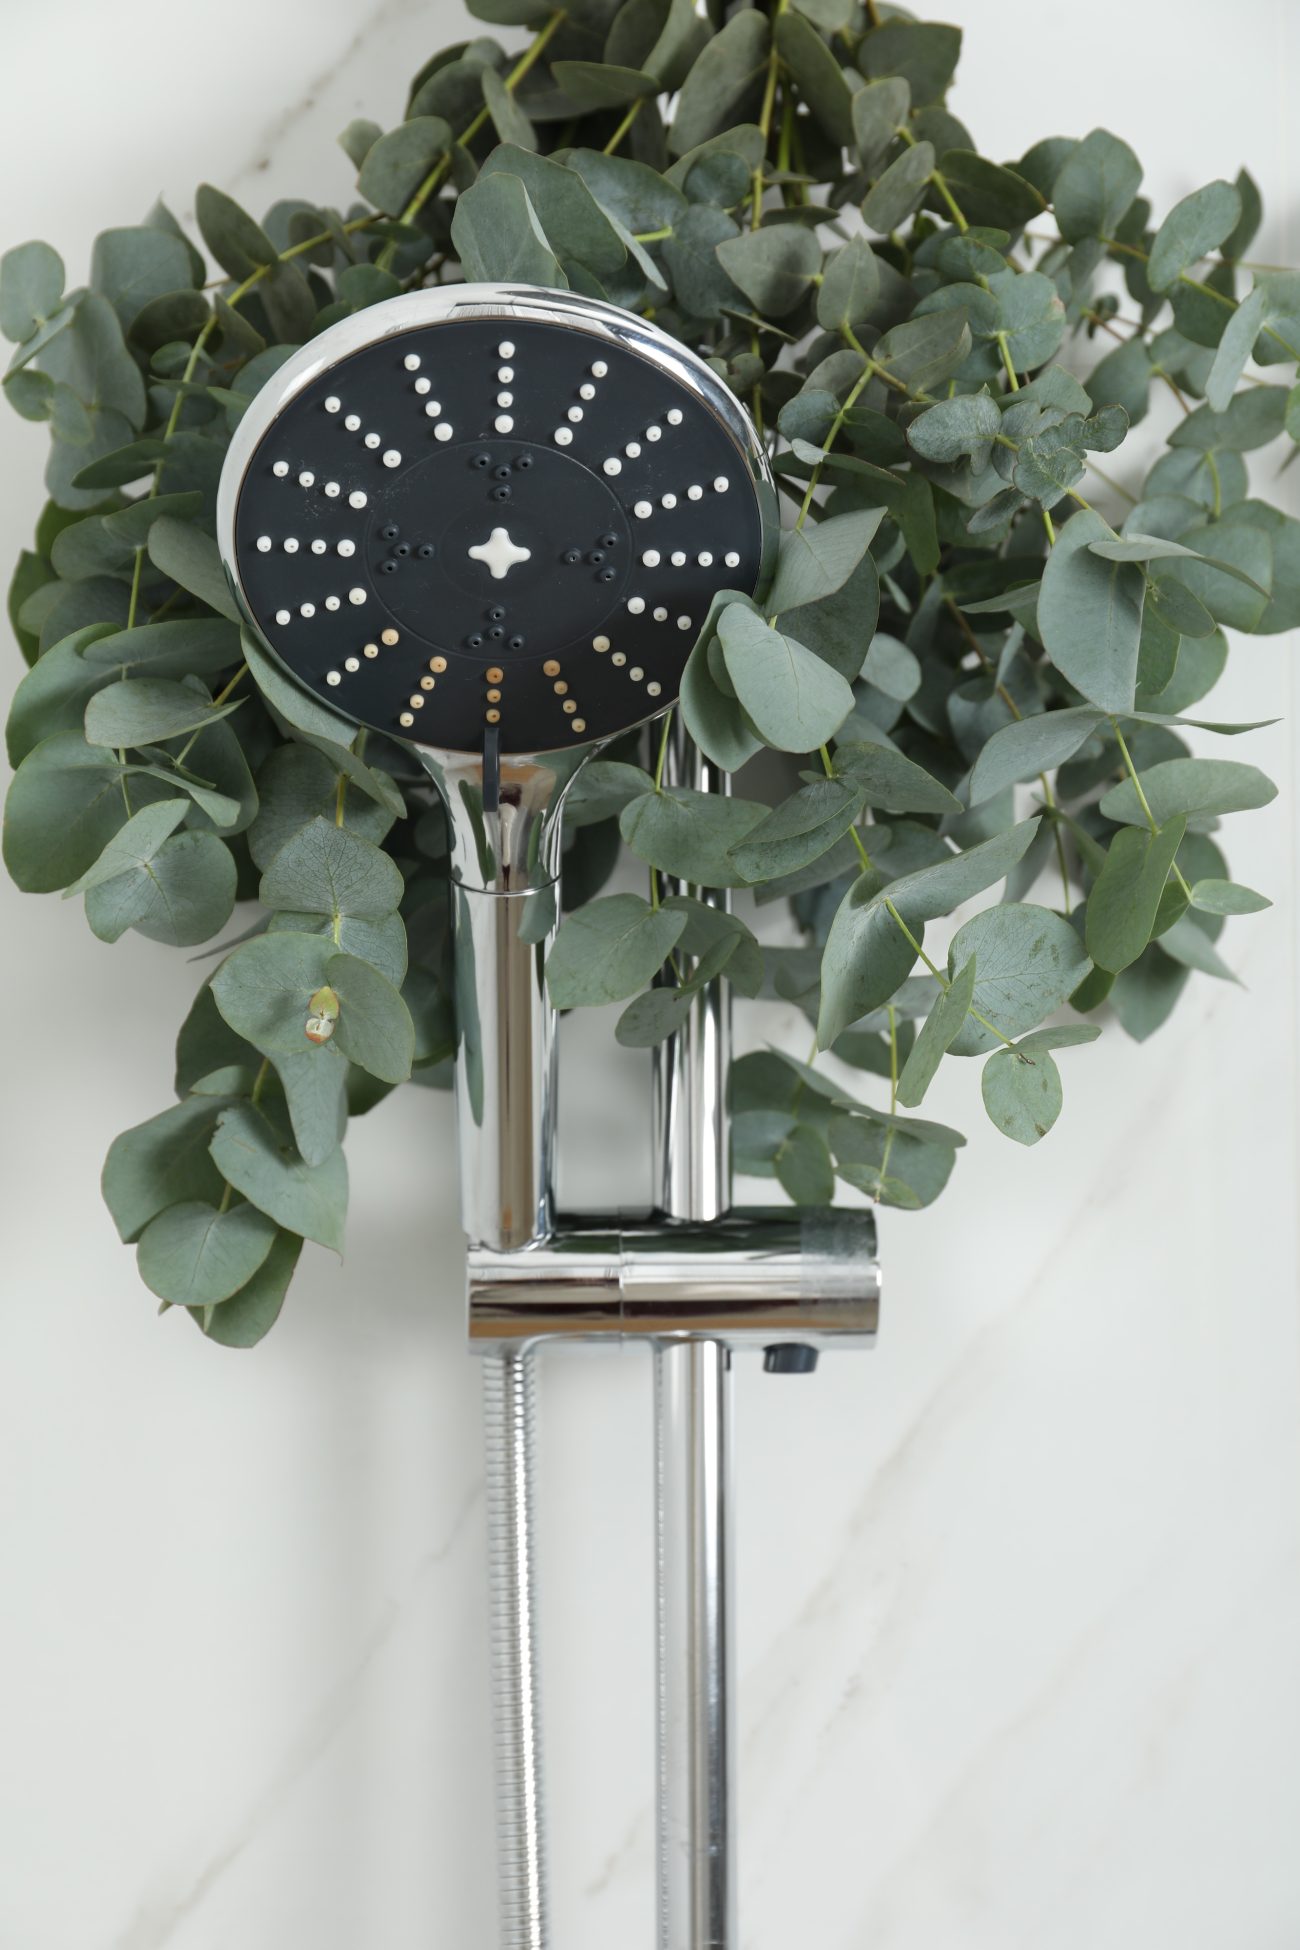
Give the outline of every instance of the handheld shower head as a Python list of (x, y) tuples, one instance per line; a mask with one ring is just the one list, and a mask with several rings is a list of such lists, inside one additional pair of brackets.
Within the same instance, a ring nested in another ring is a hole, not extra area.
[(552, 1017), (543, 982), (544, 947), (557, 921), (562, 807), (566, 786), (594, 746), (668, 709), (715, 594), (761, 586), (776, 544), (775, 500), (763, 447), (739, 403), (705, 362), (641, 317), (569, 292), (474, 283), (402, 295), (338, 322), (292, 355), (252, 401), (232, 440), (218, 492), (218, 539), (226, 572), (252, 625), (296, 682), (339, 714), (341, 739), (362, 724), (410, 745), (444, 799), (449, 825), (459, 1036), (457, 1072), (463, 1221), (472, 1240), (514, 1248), (547, 1233), (551, 1221)]
[(765, 455), (746, 415), (710, 367), (665, 333), (635, 315), (566, 292), (472, 284), (400, 296), (335, 324), (291, 357), (253, 401), (234, 436), (220, 489), (217, 531), (226, 569), (257, 632), (300, 684), (352, 721), (445, 753), (522, 755), (599, 742), (654, 716), (674, 701), (689, 652), (719, 589), (755, 590), (764, 578), (776, 527)]

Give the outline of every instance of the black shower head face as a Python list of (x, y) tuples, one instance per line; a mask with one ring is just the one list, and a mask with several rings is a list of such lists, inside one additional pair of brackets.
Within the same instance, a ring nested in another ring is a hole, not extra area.
[(764, 460), (746, 416), (707, 366), (633, 315), (561, 293), (468, 286), (396, 299), (331, 328), (288, 362), (244, 416), (223, 477), (219, 528), (226, 565), (262, 638), (302, 685), (351, 720), (435, 749), (528, 754), (603, 740), (656, 714), (676, 699), (683, 668), (717, 591), (759, 587), (772, 535)]

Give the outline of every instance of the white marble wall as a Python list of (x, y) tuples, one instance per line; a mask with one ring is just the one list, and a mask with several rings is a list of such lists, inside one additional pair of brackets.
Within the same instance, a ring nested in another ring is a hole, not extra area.
[[(1117, 1035), (1066, 1060), (1067, 1111), (1049, 1142), (1025, 1154), (982, 1124), (975, 1065), (946, 1072), (934, 1109), (973, 1133), (949, 1193), (931, 1214), (886, 1217), (887, 1305), (880, 1349), (797, 1382), (743, 1373), (739, 1389), (742, 1892), (748, 1950), (1291, 1950), (1300, 1940), (1300, 1351), (1297, 1347), (1295, 832), (1291, 792), (1233, 833), (1233, 865), (1280, 904), (1228, 936), (1242, 988), (1197, 979), (1174, 1025), (1140, 1051)], [(4, 1306), (0, 1313), (0, 1942), (9, 1950), (404, 1950), (493, 1941), (477, 1378), (463, 1353), (448, 1105), (409, 1090), (350, 1135), (355, 1204), (346, 1266), (310, 1248), (281, 1325), (252, 1356), (206, 1346), (181, 1317), (157, 1321), (96, 1197), (96, 1173), (110, 1136), (168, 1100), (170, 1035), (195, 981), (183, 959), (130, 937), (109, 951), (57, 900), (22, 899), (2, 885)], [(349, 188), (334, 134), (354, 114), (396, 115), (406, 74), (460, 27), (451, 1), (229, 0), (217, 13), (58, 0), (6, 13), (0, 95), (1, 242), (49, 236), (81, 274), (95, 229), (140, 215), (161, 190), (183, 215), (205, 174), (256, 206), (280, 192)], [(557, 1942), (572, 1950), (650, 1943), (651, 1629), (648, 1362), (636, 1352), (551, 1360), (544, 1381), (544, 1613)], [(1136, 141), (1164, 198), (1249, 160), (1273, 205), (1260, 256), (1294, 262), (1292, 128), (1297, 46), (1286, 0), (1098, 1), (1069, 15), (1021, 0), (957, 1), (969, 45), (955, 104), (994, 153), (1105, 120)], [(616, 1091), (606, 1026), (583, 1021), (585, 1103), (570, 1102), (569, 1172), (583, 1196), (627, 1196), (609, 1152), (636, 1153), (639, 1077)], [(1218, 697), (1223, 716), (1285, 716), (1252, 755), (1294, 781), (1292, 644), (1246, 643)], [(0, 558), (13, 559), (37, 506), (41, 432), (5, 419)]]

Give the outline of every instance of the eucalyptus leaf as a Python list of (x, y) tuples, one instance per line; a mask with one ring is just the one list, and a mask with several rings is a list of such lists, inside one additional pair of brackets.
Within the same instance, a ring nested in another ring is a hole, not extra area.
[(867, 799), (858, 782), (836, 778), (805, 785), (796, 794), (755, 823), (730, 850), (740, 881), (749, 882), (768, 879), (794, 871), (825, 853), (854, 823)]
[(1261, 911), (1273, 905), (1266, 897), (1246, 887), (1222, 879), (1208, 878), (1196, 882), (1191, 889), (1191, 905), (1200, 911), (1216, 915), (1236, 915)]
[(1160, 935), (1160, 948), (1163, 953), (1183, 965), (1223, 980), (1237, 982), (1238, 978), (1230, 966), (1218, 952), (1203, 927), (1190, 914), (1180, 917)]
[(806, 1124), (797, 1124), (777, 1147), (774, 1159), (775, 1173), (784, 1191), (795, 1204), (818, 1206), (828, 1204), (833, 1197), (835, 1172), (827, 1142), (818, 1131)]
[(119, 1135), (109, 1148), (102, 1175), (102, 1193), (123, 1243), (134, 1243), (152, 1219), (168, 1207), (191, 1200), (219, 1203), (225, 1186), (207, 1148), (223, 1106), (220, 1097), (192, 1096)]
[(909, 1108), (921, 1103), (945, 1052), (949, 1049), (964, 1025), (973, 999), (976, 979), (976, 962), (973, 954), (956, 972), (950, 982), (941, 989), (904, 1065), (897, 1087), (897, 1100)]
[(468, 279), (495, 280), (564, 287), (569, 283), (546, 237), (523, 182), (513, 176), (498, 174), (482, 178), (457, 200), (451, 235)]
[(1051, 772), (1072, 757), (1104, 720), (1104, 714), (1092, 707), (1083, 706), (1042, 713), (1014, 721), (993, 732), (974, 766), (970, 782), (970, 802), (973, 807), (986, 802), (1009, 786), (1044, 772)]
[(910, 87), (902, 76), (889, 76), (870, 82), (853, 96), (852, 109), (854, 139), (862, 165), (869, 170), (878, 162), (906, 122), (910, 104)]
[(267, 1256), (249, 1280), (219, 1307), (191, 1312), (190, 1317), (198, 1323), (207, 1338), (224, 1346), (242, 1348), (254, 1346), (265, 1336), (278, 1317), (301, 1251), (302, 1240), (294, 1235), (282, 1232), (277, 1235)]
[(149, 528), (147, 545), (150, 559), (156, 568), (220, 615), (237, 623), (242, 620), (238, 605), (232, 593), (215, 543), (205, 534), (190, 525), (165, 517)]
[(1045, 567), (1037, 605), (1037, 629), (1055, 666), (1089, 701), (1105, 711), (1128, 711), (1134, 705), (1145, 578), (1136, 566), (1123, 562), (1107, 562), (1094, 553), (1091, 544), (1109, 533), (1103, 518), (1090, 510), (1080, 510), (1062, 528)]
[(621, 837), (636, 855), (675, 878), (707, 888), (741, 885), (744, 877), (731, 856), (733, 851), (764, 818), (764, 807), (742, 799), (685, 788), (652, 791), (632, 801), (620, 816)]
[(1155, 834), (1133, 825), (1116, 833), (1108, 849), (1105, 864), (1088, 897), (1085, 940), (1088, 952), (1096, 965), (1114, 973), (1137, 961), (1155, 932), (1157, 912), (1186, 829), (1186, 818), (1177, 815)]
[(817, 1038), (820, 1047), (827, 1050), (850, 1025), (887, 1002), (909, 975), (917, 959), (917, 946), (924, 938), (920, 923), (911, 927), (911, 942), (887, 908), (872, 902), (872, 881), (866, 877), (856, 880), (844, 896), (831, 924), (823, 956)]
[(859, 790), (867, 804), (894, 812), (945, 814), (963, 812), (962, 802), (914, 761), (888, 746), (863, 743), (837, 744), (834, 761), (837, 777), (846, 779)]
[(85, 733), (90, 744), (120, 749), (157, 744), (218, 722), (240, 707), (240, 699), (217, 707), (200, 691), (175, 681), (153, 678), (118, 680), (92, 695), (85, 711)]
[(853, 327), (870, 316), (880, 290), (880, 270), (874, 253), (864, 237), (852, 237), (827, 259), (817, 297), (817, 321), (827, 330), (844, 330)]
[(793, 310), (809, 290), (813, 276), (821, 271), (821, 249), (812, 233), (787, 223), (762, 229), (745, 231), (733, 238), (725, 238), (716, 245), (717, 260), (730, 279), (760, 312), (778, 318)]
[(333, 919), (377, 920), (393, 912), (402, 900), (403, 878), (392, 858), (366, 838), (333, 821), (318, 816), (295, 833), (275, 854), (262, 879), (259, 896), (266, 907), (325, 915)]
[[(656, 94), (660, 85), (654, 76), (637, 69), (600, 62), (571, 60), (552, 63), (552, 73), (571, 103), (583, 110), (616, 107)], [(504, 139), (515, 139), (501, 130)]]
[(773, 32), (776, 50), (825, 135), (837, 147), (846, 147), (854, 141), (853, 96), (849, 81), (831, 49), (802, 10), (791, 7), (776, 16)]
[[(92, 866), (133, 810), (121, 789), (125, 771), (114, 753), (88, 745), (79, 731), (63, 731), (44, 739), (23, 760), (10, 784), (5, 806), (4, 860), (11, 877), (24, 892), (48, 892), (65, 887)], [(140, 797), (157, 798), (165, 795), (157, 789)]]
[(547, 958), (546, 979), (552, 1002), (558, 1009), (624, 1000), (642, 988), (662, 965), (685, 928), (685, 915), (666, 909), (655, 910), (639, 896), (621, 893), (598, 900), (566, 917)]
[(1022, 821), (984, 841), (944, 858), (940, 862), (899, 875), (873, 897), (878, 901), (887, 901), (901, 912), (909, 923), (938, 917), (1005, 878), (1024, 855), (1039, 828), (1038, 817)]
[(984, 1064), (981, 1076), (981, 1094), (991, 1122), (1005, 1135), (1019, 1143), (1030, 1145), (1048, 1134), (1060, 1114), (1063, 1098), (1059, 1071), (1051, 1054), (1044, 1049), (1030, 1054), (1020, 1049), (996, 1051)]
[(813, 751), (833, 737), (853, 706), (853, 692), (845, 680), (826, 662), (737, 603), (724, 608), (717, 625), (727, 672), (739, 703), (759, 734), (777, 750)]
[(862, 215), (869, 229), (882, 235), (887, 235), (898, 228), (914, 210), (922, 199), (935, 166), (935, 150), (930, 142), (918, 141), (898, 154), (874, 184), (862, 203)]
[(682, 1027), (689, 1015), (694, 999), (692, 991), (669, 986), (650, 989), (635, 997), (622, 1012), (615, 1027), (616, 1040), (623, 1046), (631, 1048), (652, 1048)]
[(963, 458), (971, 459), (981, 466), (987, 464), (993, 439), (1001, 429), (1001, 411), (986, 391), (968, 395), (956, 395), (929, 408), (909, 425), (908, 441), (922, 457), (937, 462), (950, 463)]
[(95, 863), (65, 889), (65, 898), (81, 893), (130, 869), (144, 869), (180, 823), (188, 810), (188, 803), (182, 796), (152, 803), (130, 817), (112, 837)]
[(250, 1204), (238, 1204), (227, 1210), (201, 1200), (186, 1200), (169, 1207), (149, 1222), (138, 1243), (137, 1258), (141, 1279), (154, 1294), (173, 1305), (205, 1307), (224, 1302), (248, 1282), (266, 1258), (276, 1237), (275, 1223)]
[(30, 339), (57, 313), (64, 290), (65, 268), (59, 255), (49, 244), (35, 240), (9, 248), (0, 258), (0, 332), (13, 343), (21, 344)]
[(1236, 227), (1241, 215), (1240, 197), (1234, 186), (1218, 179), (1181, 200), (1166, 217), (1153, 242), (1147, 264), (1147, 279), (1154, 291), (1163, 291), (1199, 260), (1221, 245)]
[(674, 115), (669, 141), (671, 153), (680, 158), (739, 118), (736, 113), (755, 87), (764, 70), (768, 56), (770, 32), (767, 16), (758, 9), (744, 8), (734, 14), (704, 48), (683, 84)]
[(834, 516), (809, 527), (798, 527), (782, 535), (776, 573), (767, 603), (768, 614), (774, 617), (810, 604), (823, 602), (842, 588), (865, 558), (882, 519), (882, 509), (871, 509)]
[(208, 940), (227, 925), (233, 909), (237, 887), (237, 867), (228, 846), (212, 832), (192, 831), (169, 836), (147, 857), (134, 857), (121, 873), (94, 879), (86, 889), (86, 916), (93, 931), (102, 941), (116, 941), (129, 928), (172, 947), (191, 947)]
[[(1277, 787), (1259, 769), (1239, 761), (1177, 757), (1155, 765), (1141, 775), (1143, 791), (1151, 816), (1160, 826), (1180, 814), (1190, 818), (1248, 810), (1269, 804), (1277, 796)], [(1133, 781), (1126, 779), (1103, 795), (1099, 808), (1108, 819), (1129, 824), (1145, 823), (1146, 817)]]
[(237, 1103), (219, 1111), (209, 1148), (211, 1157), (222, 1178), (259, 1210), (287, 1230), (342, 1255), (348, 1193), (347, 1168), (341, 1152), (336, 1149), (325, 1161), (309, 1166), (276, 1129), (265, 1113), (251, 1103)]
[[(949, 947), (949, 968), (963, 965), (972, 954), (977, 959), (977, 977), (971, 1007), (1003, 1037), (1014, 1038), (1034, 1028), (1067, 1000), (1088, 971), (1089, 959), (1072, 925), (1050, 910), (1030, 904), (1007, 903), (981, 911), (959, 929)], [(952, 1046), (957, 1055), (977, 1054), (994, 1047), (999, 1038), (971, 1013)]]
[(1077, 144), (1062, 164), (1054, 182), (1052, 196), (1057, 223), (1064, 238), (1071, 242), (1093, 237), (1113, 237), (1129, 211), (1141, 183), (1142, 169), (1131, 147), (1107, 131), (1097, 128)]

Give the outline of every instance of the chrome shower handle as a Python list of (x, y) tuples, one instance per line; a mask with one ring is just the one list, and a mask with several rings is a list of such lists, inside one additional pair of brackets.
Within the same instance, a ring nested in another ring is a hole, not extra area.
[(453, 945), (458, 1033), (456, 1091), (462, 1227), (471, 1246), (512, 1252), (548, 1235), (551, 1229), (555, 1112), (555, 1017), (545, 987), (545, 958), (558, 921), (562, 806), (565, 791), (586, 753), (521, 759), (424, 752), (421, 757), (440, 790), (448, 818), (453, 904)]

